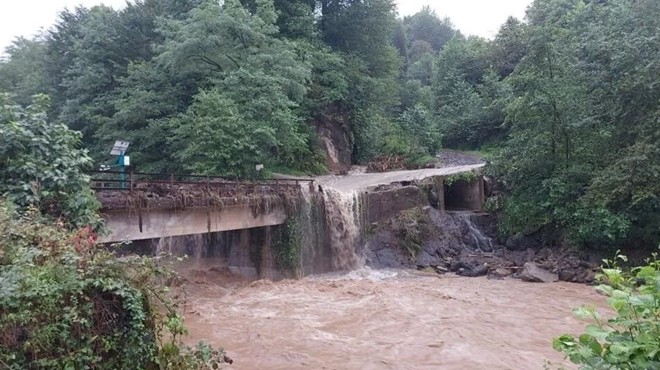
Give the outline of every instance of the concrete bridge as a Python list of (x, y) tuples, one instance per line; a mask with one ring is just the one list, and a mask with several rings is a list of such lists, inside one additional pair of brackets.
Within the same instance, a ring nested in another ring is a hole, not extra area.
[(102, 205), (102, 216), (110, 233), (99, 240), (104, 243), (141, 240), (249, 229), (285, 224), (287, 217), (287, 202), (293, 202), (301, 196), (301, 186), (308, 186), (312, 192), (328, 187), (342, 191), (361, 192), (367, 200), (366, 222), (377, 222), (392, 216), (404, 210), (431, 204), (442, 211), (455, 209), (479, 211), (483, 209), (484, 199), (484, 184), (482, 175), (466, 180), (444, 182), (452, 176), (476, 170), (484, 165), (472, 165), (445, 168), (361, 174), (342, 176), (327, 176), (316, 178), (286, 178), (264, 181), (228, 181), (220, 177), (161, 174), (103, 172), (93, 174), (92, 185)]
[(228, 181), (220, 177), (159, 174), (107, 172), (93, 173), (92, 185), (102, 206), (101, 214), (110, 233), (99, 240), (103, 243), (143, 240), (235, 230), (249, 229), (282, 224), (286, 221), (286, 202), (299, 196), (302, 185), (311, 183), (312, 179), (283, 179), (264, 181)]

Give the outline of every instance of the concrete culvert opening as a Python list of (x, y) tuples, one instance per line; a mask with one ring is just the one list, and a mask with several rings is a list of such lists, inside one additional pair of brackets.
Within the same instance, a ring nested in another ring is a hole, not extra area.
[(450, 211), (480, 211), (483, 209), (484, 197), (483, 180), (480, 178), (469, 182), (464, 180), (457, 180), (449, 185), (445, 182), (444, 187), (444, 200), (445, 210)]

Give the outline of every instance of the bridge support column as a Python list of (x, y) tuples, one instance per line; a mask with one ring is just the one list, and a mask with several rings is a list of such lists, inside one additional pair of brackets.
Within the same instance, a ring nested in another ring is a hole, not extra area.
[(229, 258), (228, 267), (232, 273), (249, 278), (255, 279), (259, 277), (258, 268), (253, 260), (251, 253), (253, 248), (258, 246), (251, 239), (251, 230), (247, 229), (240, 230), (240, 237), (238, 247), (232, 247)]

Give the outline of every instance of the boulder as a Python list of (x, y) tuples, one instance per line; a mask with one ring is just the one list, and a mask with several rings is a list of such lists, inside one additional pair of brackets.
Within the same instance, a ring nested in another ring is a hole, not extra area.
[(474, 265), (468, 264), (463, 264), (456, 272), (459, 276), (473, 277), (477, 277), (486, 275), (488, 273), (489, 269), (487, 264), (482, 264), (484, 265), (478, 264)]
[(492, 272), (493, 274), (501, 277), (505, 277), (510, 275), (512, 274), (511, 270), (501, 267), (499, 268), (498, 268)]
[(525, 249), (522, 242), (524, 237), (522, 233), (518, 233), (508, 238), (505, 243), (506, 248), (513, 251)]
[(558, 275), (544, 269), (540, 267), (536, 264), (532, 262), (528, 262), (524, 264), (523, 269), (519, 276), (523, 281), (532, 282), (540, 282), (547, 283), (554, 282), (558, 280)]
[(492, 270), (488, 273), (488, 278), (491, 279), (502, 279), (508, 276), (512, 275), (512, 271), (510, 269), (502, 267), (499, 267), (498, 269)]
[(576, 272), (574, 270), (564, 269), (559, 272), (558, 276), (559, 280), (563, 281), (570, 282), (574, 280), (576, 276)]

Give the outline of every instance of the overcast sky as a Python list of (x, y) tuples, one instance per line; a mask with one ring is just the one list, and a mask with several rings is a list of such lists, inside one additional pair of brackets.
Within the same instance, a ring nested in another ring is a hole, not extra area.
[[(430, 5), (440, 17), (449, 17), (455, 25), (465, 34), (472, 34), (491, 38), (497, 31), (500, 25), (511, 15), (522, 19), (526, 8), (532, 0), (398, 0), (400, 16), (410, 15), (420, 10), (423, 5)], [(31, 36), (37, 33), (42, 29), (47, 29), (55, 22), (58, 12), (66, 7), (71, 8), (81, 4), (88, 7), (102, 3), (119, 9), (124, 6), (126, 0), (0, 0), (0, 50), (4, 50), (16, 36)]]

